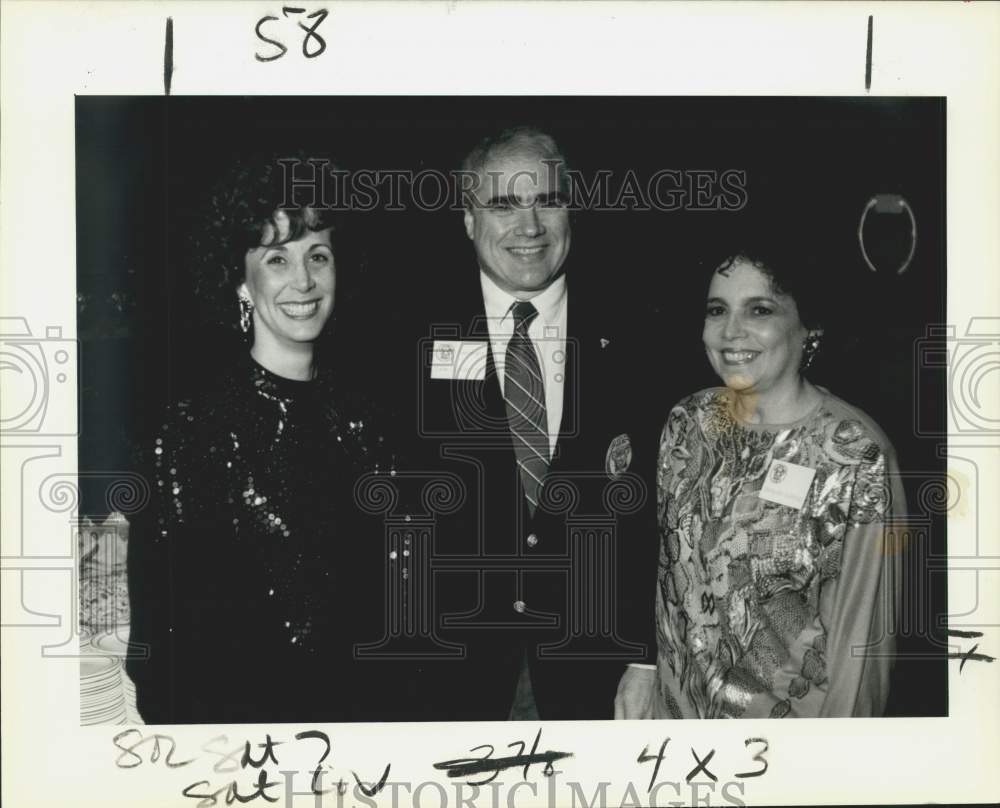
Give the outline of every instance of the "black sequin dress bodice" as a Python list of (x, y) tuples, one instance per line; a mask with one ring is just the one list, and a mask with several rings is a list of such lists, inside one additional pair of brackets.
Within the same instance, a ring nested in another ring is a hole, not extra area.
[(213, 391), (173, 406), (153, 441), (149, 472), (153, 493), (152, 505), (131, 534), (130, 563), (133, 650), (147, 645), (150, 658), (131, 660), (128, 671), (137, 682), (139, 709), (146, 721), (218, 722), (350, 719), (350, 611), (358, 581), (352, 543), (365, 541), (366, 533), (351, 496), (358, 475), (391, 465), (383, 438), (373, 429), (369, 409), (339, 392), (333, 379), (323, 376), (309, 383), (280, 378), (249, 359), (220, 380)]

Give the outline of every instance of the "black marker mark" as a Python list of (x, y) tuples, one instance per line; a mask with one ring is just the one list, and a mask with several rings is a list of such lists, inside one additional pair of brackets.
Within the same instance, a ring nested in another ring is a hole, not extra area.
[[(306, 34), (302, 46), (303, 55), (307, 58), (315, 58), (322, 54), (326, 49), (326, 43), (322, 36), (317, 32), (319, 25), (325, 20), (328, 15), (328, 11), (324, 9), (307, 15), (307, 19), (319, 18), (311, 26), (307, 26), (300, 22), (297, 24)], [(308, 46), (311, 38), (316, 40), (319, 46), (310, 54)]]
[[(504, 770), (527, 764), (542, 763), (549, 764), (565, 758), (572, 757), (573, 753), (555, 752), (550, 751), (533, 755), (519, 755), (500, 758), (464, 759), (457, 759), (434, 764), (435, 769), (448, 770), (448, 778), (455, 778), (494, 771), (494, 777)], [(476, 747), (469, 751), (474, 751), (485, 747)], [(484, 785), (488, 780), (475, 783)]]
[(249, 741), (246, 742), (243, 756), (240, 763), (241, 768), (245, 768), (249, 765), (255, 768), (261, 768), (269, 758), (275, 765), (279, 764), (274, 752), (274, 747), (283, 743), (282, 741), (274, 742), (269, 734), (267, 734), (265, 743), (256, 745), (260, 748), (264, 749), (264, 751), (258, 760), (254, 760), (251, 754), (251, 745)]
[(233, 795), (238, 802), (247, 803), (261, 797), (266, 801), (272, 803), (278, 802), (278, 797), (271, 797), (266, 793), (267, 789), (281, 785), (281, 784), (275, 781), (268, 781), (267, 778), (266, 770), (261, 769), (258, 776), (256, 792), (250, 794), (246, 796), (241, 796), (233, 783)]
[(950, 630), (946, 630), (946, 635), (963, 638), (979, 638), (983, 636), (983, 632), (972, 631)]
[[(325, 8), (305, 15), (307, 20), (314, 20), (309, 26), (296, 19), (296, 24), (305, 34), (302, 44), (302, 52), (304, 57), (308, 59), (316, 58), (326, 51), (327, 43), (317, 30), (330, 13)], [(280, 21), (280, 18), (272, 15), (263, 17), (256, 23), (255, 30), (256, 36), (262, 41), (277, 48), (277, 52), (270, 55), (254, 54), (257, 61), (266, 62), (274, 61), (281, 58), (288, 52), (288, 48), (279, 40), (266, 35), (261, 31), (265, 23)], [(283, 6), (282, 11), (282, 18), (296, 17), (306, 13), (306, 8), (290, 6)]]
[(946, 655), (950, 659), (961, 659), (959, 671), (961, 673), (965, 663), (970, 660), (975, 661), (983, 661), (991, 663), (995, 661), (995, 658), (984, 654), (980, 654), (974, 653), (978, 647), (977, 643), (968, 652), (962, 653), (950, 653)]
[(211, 788), (210, 783), (206, 780), (202, 780), (191, 784), (182, 790), (182, 796), (200, 800), (195, 808), (211, 808), (218, 804), (219, 796), (227, 791), (228, 787), (223, 787), (214, 792), (204, 793), (196, 793), (193, 789)]
[(387, 781), (392, 763), (386, 765), (386, 767), (380, 780), (374, 784), (364, 784), (355, 772), (351, 772), (358, 786), (367, 797), (372, 797), (383, 789)]
[[(541, 728), (539, 728), (535, 738), (529, 755), (536, 755), (541, 733)], [(527, 780), (530, 763), (526, 763), (524, 767), (522, 777)], [(524, 749), (524, 743), (519, 740), (520, 747), (519, 754), (523, 753)], [(508, 744), (508, 748), (509, 748), (515, 744)]]
[(311, 789), (314, 794), (320, 795), (326, 793), (322, 789), (322, 766), (323, 762), (328, 756), (331, 750), (331, 746), (329, 736), (324, 732), (317, 730), (309, 730), (300, 732), (295, 735), (296, 740), (309, 739), (313, 739), (321, 741), (324, 745), (325, 749), (322, 755), (317, 762), (316, 767), (313, 773), (311, 784)]
[(869, 15), (867, 29), (867, 44), (866, 61), (865, 84), (866, 91), (870, 91), (871, 85), (872, 50), (873, 50), (873, 15)]
[(193, 783), (181, 790), (183, 796), (200, 800), (196, 808), (210, 808), (218, 804), (220, 795), (224, 794), (223, 802), (228, 806), (238, 803), (245, 804), (261, 798), (270, 803), (277, 803), (280, 798), (269, 796), (268, 789), (279, 787), (281, 783), (274, 781), (268, 781), (266, 770), (261, 769), (258, 774), (255, 791), (245, 795), (240, 793), (238, 783), (234, 781), (216, 791), (197, 793), (193, 789), (211, 789), (208, 781), (204, 780)]
[(754, 755), (752, 759), (756, 762), (763, 764), (763, 768), (757, 771), (737, 773), (734, 777), (741, 778), (748, 778), (761, 776), (768, 770), (768, 763), (762, 756), (768, 751), (769, 747), (767, 740), (763, 738), (748, 738), (744, 741), (747, 748), (753, 743), (763, 744), (763, 749)]
[(164, 60), (164, 83), (165, 95), (170, 95), (173, 66), (173, 24), (172, 17), (167, 17), (166, 22), (165, 37)]
[(655, 759), (656, 763), (651, 777), (647, 792), (651, 791), (655, 782), (661, 765), (663, 760), (666, 747), (670, 740), (668, 736), (661, 745), (659, 752), (656, 756), (648, 755), (648, 744), (643, 750), (637, 759), (637, 763), (643, 763)]
[(265, 22), (276, 21), (280, 18), (272, 16), (265, 16), (259, 20), (255, 28), (255, 32), (258, 38), (267, 43), (275, 46), (281, 50), (278, 53), (270, 56), (263, 56), (255, 52), (255, 59), (261, 62), (269, 62), (280, 58), (287, 53), (287, 47), (280, 42), (262, 35), (261, 28)]
[(485, 756), (478, 758), (466, 758), (450, 760), (433, 764), (435, 769), (448, 771), (448, 778), (456, 778), (476, 774), (492, 772), (492, 776), (485, 780), (468, 783), (472, 785), (484, 785), (496, 778), (501, 771), (523, 765), (525, 777), (529, 766), (536, 763), (545, 763), (545, 774), (550, 777), (553, 772), (552, 763), (568, 757), (572, 757), (573, 753), (549, 751), (542, 753), (536, 753), (541, 733), (540, 729), (532, 747), (532, 752), (526, 755), (522, 753), (526, 745), (521, 740), (507, 746), (521, 745), (521, 754), (499, 758), (493, 758), (494, 746), (489, 744), (473, 747), (468, 751), (488, 750)]
[(697, 763), (696, 767), (690, 771), (686, 777), (686, 781), (690, 782), (699, 772), (703, 771), (713, 782), (717, 781), (717, 777), (707, 769), (707, 765), (714, 756), (716, 750), (712, 749), (704, 759), (700, 758), (692, 747), (691, 752)]

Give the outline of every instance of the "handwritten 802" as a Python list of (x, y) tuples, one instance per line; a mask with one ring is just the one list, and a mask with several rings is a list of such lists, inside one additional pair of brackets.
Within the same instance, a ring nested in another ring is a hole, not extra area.
[[(201, 747), (202, 754), (174, 760), (178, 745), (170, 735), (159, 733), (144, 736), (139, 729), (131, 728), (116, 734), (112, 741), (119, 753), (114, 765), (122, 769), (136, 768), (146, 763), (153, 765), (160, 763), (170, 769), (182, 769), (196, 763), (206, 755), (215, 760), (212, 770), (214, 774), (226, 775), (222, 784), (203, 779), (191, 783), (181, 790), (182, 796), (197, 801), (195, 808), (214, 808), (221, 805), (246, 804), (260, 799), (265, 803), (276, 803), (284, 796), (289, 804), (293, 795), (307, 795), (315, 798), (315, 805), (320, 805), (323, 795), (336, 794), (339, 806), (350, 788), (347, 780), (341, 776), (328, 788), (323, 787), (325, 776), (334, 773), (331, 756), (332, 746), (329, 734), (319, 730), (307, 730), (295, 733), (292, 741), (273, 739), (268, 733), (263, 743), (253, 744), (248, 740), (231, 748), (227, 735), (217, 736)], [(308, 792), (292, 792), (292, 782), (297, 772), (280, 768), (278, 748), (306, 744), (314, 760)], [(374, 802), (365, 800), (378, 794), (387, 784), (391, 767), (389, 762), (377, 781), (364, 781), (354, 770), (349, 770), (355, 782), (354, 797), (374, 807)]]
[[(282, 7), (282, 17), (267, 15), (258, 20), (254, 29), (258, 39), (275, 49), (269, 47), (255, 53), (256, 60), (262, 62), (271, 62), (279, 59), (286, 55), (288, 48), (279, 37), (282, 30), (281, 22), (295, 19), (296, 26), (304, 32), (301, 48), (304, 57), (310, 59), (320, 56), (326, 49), (326, 43), (323, 37), (319, 34), (318, 29), (330, 13), (325, 8), (308, 13), (306, 8), (295, 7)], [(305, 20), (312, 22), (308, 25), (302, 21), (303, 14)]]

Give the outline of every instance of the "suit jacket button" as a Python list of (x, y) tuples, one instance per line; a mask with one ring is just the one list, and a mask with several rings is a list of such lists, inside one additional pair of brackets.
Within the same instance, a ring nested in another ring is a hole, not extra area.
[(526, 609), (526, 605), (524, 601), (518, 600), (513, 603), (513, 607), (516, 612), (520, 613), (524, 613)]
[(529, 547), (534, 547), (538, 544), (539, 540), (537, 536), (533, 533), (526, 538), (526, 542)]

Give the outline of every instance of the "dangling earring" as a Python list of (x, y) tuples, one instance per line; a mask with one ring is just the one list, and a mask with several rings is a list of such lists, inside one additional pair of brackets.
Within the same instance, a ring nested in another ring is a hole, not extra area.
[(251, 322), (251, 317), (254, 307), (252, 301), (247, 297), (241, 294), (238, 297), (240, 316), (240, 327), (243, 333), (248, 333)]
[(801, 364), (801, 370), (807, 370), (812, 364), (820, 346), (820, 334), (813, 332), (806, 337), (803, 343), (803, 348)]

